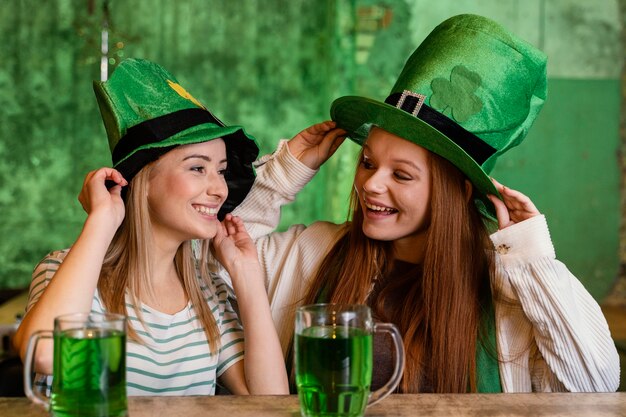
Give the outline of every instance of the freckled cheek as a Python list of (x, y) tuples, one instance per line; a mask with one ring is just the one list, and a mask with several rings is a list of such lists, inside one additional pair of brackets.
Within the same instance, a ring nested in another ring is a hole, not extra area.
[(183, 196), (197, 193), (196, 188), (198, 187), (194, 187), (187, 183), (179, 181), (170, 181), (167, 185), (167, 190), (171, 190), (169, 192)]
[(405, 195), (406, 199), (403, 200), (400, 210), (401, 218), (410, 219), (410, 223), (414, 223), (421, 227), (421, 225), (429, 223), (430, 217), (430, 213), (428, 197), (420, 193), (416, 195)]

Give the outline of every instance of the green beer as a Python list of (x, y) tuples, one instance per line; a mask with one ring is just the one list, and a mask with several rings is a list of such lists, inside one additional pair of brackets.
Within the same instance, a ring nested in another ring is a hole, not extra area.
[(303, 414), (309, 417), (355, 417), (362, 416), (367, 405), (372, 375), (372, 334), (360, 328), (329, 326), (315, 326), (306, 328), (295, 335), (296, 381)]
[(126, 369), (125, 365), (126, 345), (125, 332), (112, 329), (81, 328), (79, 329), (67, 329), (54, 334), (53, 384), (51, 398), (51, 410), (54, 416), (79, 416), (94, 417), (125, 416), (127, 412), (126, 389)]

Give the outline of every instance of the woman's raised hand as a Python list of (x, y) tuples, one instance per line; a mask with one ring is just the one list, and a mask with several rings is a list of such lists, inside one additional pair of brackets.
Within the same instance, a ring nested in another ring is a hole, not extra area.
[(325, 162), (329, 159), (343, 142), (346, 136), (346, 131), (337, 127), (334, 121), (326, 121), (311, 126), (302, 131), (292, 138), (288, 143), (289, 150), (298, 160), (307, 166), (312, 169), (317, 169)]
[(518, 223), (540, 214), (530, 198), (518, 191), (512, 189), (501, 184), (493, 178), (491, 180), (502, 197), (502, 200), (493, 195), (489, 195), (488, 197), (495, 207), (499, 226), (499, 229), (503, 229), (516, 223)]
[(232, 277), (233, 268), (242, 267), (246, 267), (251, 265), (258, 266), (258, 257), (256, 248), (245, 227), (242, 219), (229, 213), (221, 223), (215, 236), (211, 241), (211, 246), (213, 254), (218, 261), (228, 270)]
[[(127, 186), (128, 182), (125, 180), (120, 172), (112, 168), (105, 167), (89, 172), (86, 176), (81, 190), (79, 194), (78, 199), (87, 214), (91, 215), (97, 212), (107, 216), (115, 227), (119, 227), (123, 220), (125, 215), (125, 208), (121, 193), (122, 187)], [(106, 181), (113, 182), (115, 185), (107, 189)]]

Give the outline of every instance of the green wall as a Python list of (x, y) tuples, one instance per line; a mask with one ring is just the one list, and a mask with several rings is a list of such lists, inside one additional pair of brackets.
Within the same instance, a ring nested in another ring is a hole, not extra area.
[[(349, 38), (339, 34), (349, 30), (353, 14), (352, 2), (293, 0), (226, 1), (210, 0), (49, 0), (3, 0), (0, 9), (0, 186), (0, 288), (18, 288), (28, 286), (33, 266), (51, 250), (68, 247), (80, 232), (85, 216), (76, 199), (85, 175), (88, 171), (111, 163), (105, 134), (92, 90), (92, 81), (101, 78), (101, 41), (103, 29), (107, 27), (109, 51), (104, 64), (109, 73), (126, 57), (146, 58), (161, 64), (176, 76), (184, 87), (227, 123), (242, 125), (257, 138), (264, 153), (273, 150), (279, 138), (292, 136), (308, 125), (328, 118), (328, 103), (341, 92), (349, 91), (341, 76), (352, 69), (352, 60), (344, 61), (352, 47)], [(317, 187), (324, 189), (323, 199), (310, 192), (301, 195), (294, 215), (285, 218), (294, 222), (296, 215), (304, 221), (327, 215), (334, 204), (337, 183), (335, 172), (325, 171), (317, 181)]]
[[(492, 17), (548, 54), (549, 96), (544, 109), (524, 144), (503, 158), (494, 173), (501, 181), (530, 195), (547, 216), (558, 255), (598, 299), (602, 298), (615, 280), (618, 268), (619, 174), (616, 155), (618, 144), (620, 46), (617, 1), (549, 0), (508, 1), (492, 0), (179, 0), (4, 0), (0, 9), (0, 209), (0, 288), (28, 286), (33, 265), (50, 250), (69, 246), (79, 232), (85, 217), (76, 199), (85, 172), (110, 162), (105, 136), (91, 88), (91, 81), (100, 77), (100, 44), (104, 18), (108, 21), (109, 40), (108, 71), (112, 71), (121, 59), (132, 56), (155, 60), (176, 75), (184, 86), (226, 122), (241, 124), (258, 139), (264, 152), (273, 149), (278, 138), (289, 137), (312, 123), (329, 118), (329, 102), (342, 95), (357, 94), (384, 100), (409, 55), (437, 23), (454, 14), (470, 12)], [(357, 147), (347, 143), (283, 215), (282, 227), (295, 222), (308, 223), (318, 219), (344, 221)]]
[(601, 299), (610, 288), (618, 272), (618, 235), (620, 220), (619, 174), (617, 152), (619, 144), (618, 128), (619, 118), (619, 84), (617, 80), (578, 80), (548, 79), (548, 98), (542, 111), (524, 143), (503, 156), (491, 175), (504, 183), (529, 195), (539, 209), (546, 215), (558, 258), (563, 261), (597, 299)]

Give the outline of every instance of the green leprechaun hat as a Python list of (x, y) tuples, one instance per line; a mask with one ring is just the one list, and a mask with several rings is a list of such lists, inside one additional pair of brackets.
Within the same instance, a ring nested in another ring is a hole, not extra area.
[(354, 96), (342, 97), (334, 101), (331, 107), (331, 117), (341, 127), (347, 130), (351, 139), (363, 145), (372, 126), (376, 126), (419, 145), (447, 159), (462, 171), (474, 185), (478, 197), (476, 202), (482, 212), (495, 219), (495, 209), (485, 195), (490, 194), (499, 196), (488, 175), (500, 155), (522, 142), (547, 96), (546, 56), (531, 45), (513, 35), (494, 21), (480, 16), (464, 14), (450, 18), (436, 27), (409, 58), (385, 102)]
[(204, 142), (219, 138), (225, 141), (227, 156), (227, 167), (226, 180), (228, 187), (228, 196), (219, 213), (220, 219), (242, 202), (252, 186), (255, 176), (252, 162), (258, 157), (259, 149), (254, 138), (246, 133), (241, 126), (226, 126), (183, 88), (173, 76), (160, 66), (150, 61), (138, 59), (126, 59), (118, 65), (110, 78), (104, 82), (94, 81), (93, 86), (107, 134), (114, 167), (129, 181), (146, 165), (177, 146)]

